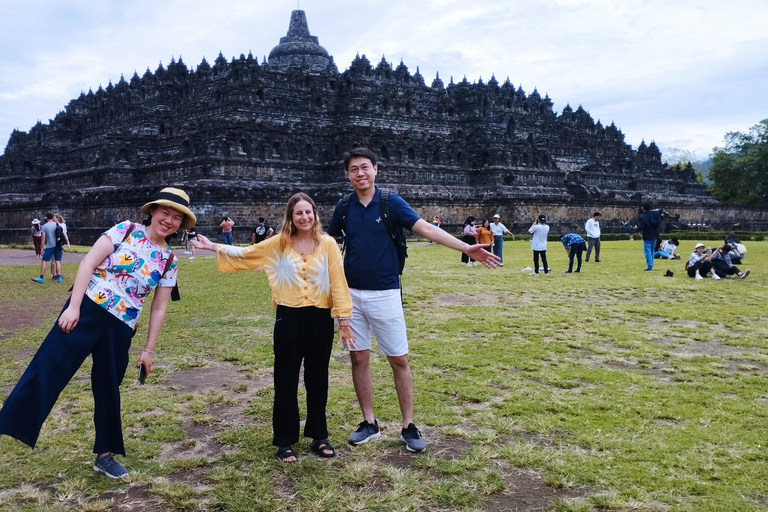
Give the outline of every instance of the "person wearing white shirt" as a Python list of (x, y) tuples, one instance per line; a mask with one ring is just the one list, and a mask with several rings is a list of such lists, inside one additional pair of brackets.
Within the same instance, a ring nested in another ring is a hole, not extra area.
[(529, 233), (532, 234), (531, 243), (531, 248), (533, 252), (534, 266), (534, 272), (529, 275), (534, 276), (539, 276), (539, 258), (541, 257), (544, 273), (545, 275), (549, 275), (549, 269), (546, 255), (547, 243), (547, 238), (550, 228), (546, 223), (547, 219), (545, 215), (540, 214), (529, 230)]
[(592, 218), (588, 219), (585, 224), (585, 229), (587, 236), (588, 249), (587, 247), (585, 262), (588, 263), (593, 247), (595, 251), (595, 263), (601, 262), (600, 257), (600, 246), (601, 248), (600, 240), (601, 232), (599, 222), (601, 216), (601, 212), (595, 212)]
[(490, 224), (490, 229), (494, 236), (493, 253), (500, 258), (501, 262), (499, 266), (503, 266), (503, 259), (502, 255), (503, 247), (503, 235), (507, 233), (511, 235), (512, 240), (515, 240), (514, 234), (509, 231), (500, 221), (500, 214), (495, 214), (493, 218), (493, 223)]

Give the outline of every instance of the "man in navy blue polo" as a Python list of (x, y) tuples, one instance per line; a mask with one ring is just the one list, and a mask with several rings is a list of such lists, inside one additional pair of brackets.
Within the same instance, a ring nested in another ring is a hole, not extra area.
[[(413, 382), (408, 357), (407, 335), (400, 294), (398, 252), (381, 218), (380, 201), (381, 191), (374, 185), (378, 169), (374, 153), (366, 148), (355, 148), (345, 155), (344, 162), (347, 175), (356, 192), (351, 197), (345, 230), (343, 221), (342, 200), (335, 208), (328, 230), (330, 236), (341, 236), (343, 228), (346, 236), (345, 272), (353, 302), (353, 316), (349, 322), (355, 336), (357, 349), (350, 352), (354, 387), (364, 418), (348, 439), (349, 444), (358, 445), (380, 437), (378, 423), (374, 416), (370, 365), (371, 331), (375, 335), (381, 354), (385, 355), (393, 370), (396, 390), (403, 421), (401, 438), (410, 452), (424, 451), (426, 445), (413, 421)], [(488, 244), (469, 245), (420, 218), (400, 196), (390, 191), (388, 202), (389, 214), (395, 225), (411, 230), (432, 241), (464, 253), (489, 268), (499, 266), (499, 258), (486, 251)]]

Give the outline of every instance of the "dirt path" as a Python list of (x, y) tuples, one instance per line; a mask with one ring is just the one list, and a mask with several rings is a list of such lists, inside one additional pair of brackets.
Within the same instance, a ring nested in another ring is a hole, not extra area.
[[(34, 250), (12, 249), (0, 249), (0, 266), (19, 265), (35, 265), (39, 266), (41, 260), (35, 257)], [(62, 262), (65, 263), (80, 262), (85, 257), (85, 253), (72, 253), (64, 251), (62, 258)]]

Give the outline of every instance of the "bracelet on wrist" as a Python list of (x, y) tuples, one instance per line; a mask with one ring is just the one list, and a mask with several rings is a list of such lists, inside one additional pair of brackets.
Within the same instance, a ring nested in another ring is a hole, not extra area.
[(142, 349), (141, 352), (146, 352), (152, 355), (154, 354), (154, 351), (150, 350), (145, 348), (146, 349)]

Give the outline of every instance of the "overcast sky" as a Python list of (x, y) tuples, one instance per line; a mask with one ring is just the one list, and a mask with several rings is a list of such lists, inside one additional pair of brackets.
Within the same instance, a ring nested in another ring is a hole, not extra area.
[[(343, 0), (300, 0), (311, 31), (334, 58), (340, 72), (347, 68), (358, 51), (375, 64), (384, 56), (395, 65), (402, 59), (413, 74), (418, 66), (428, 85), (438, 71), (443, 81), (489, 79), (493, 73), (500, 82), (508, 78), (529, 93), (535, 89), (550, 96), (559, 114), (565, 105), (582, 106), (605, 125), (615, 122), (631, 145), (654, 141), (663, 149), (680, 148), (705, 158), (729, 131), (745, 131), (768, 116), (768, 3), (764, 0), (556, 0), (538, 2), (531, 0), (370, 0), (362, 3)], [(297, 8), (297, 1), (101, 0), (0, 0), (0, 152), (14, 127), (26, 132), (39, 120), (46, 123), (82, 92), (130, 77), (182, 57), (188, 67), (196, 67), (204, 56), (211, 63), (221, 51), (227, 59), (251, 51), (261, 61), (287, 32), (291, 11)]]

